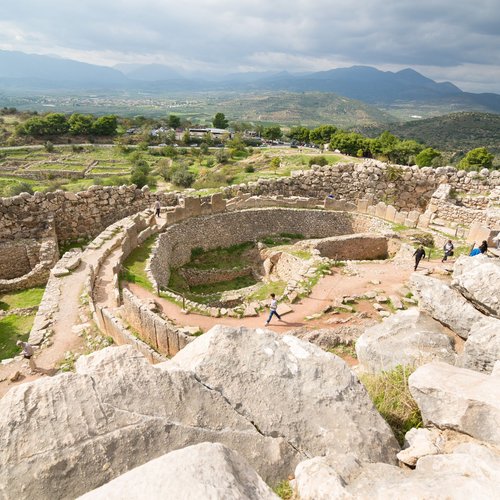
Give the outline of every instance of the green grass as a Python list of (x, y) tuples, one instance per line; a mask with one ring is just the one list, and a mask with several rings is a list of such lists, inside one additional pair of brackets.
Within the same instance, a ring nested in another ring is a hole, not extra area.
[(417, 428), (422, 426), (422, 418), (418, 407), (409, 390), (408, 383), (408, 377), (415, 369), (406, 367), (400, 365), (392, 370), (376, 375), (365, 374), (360, 376), (361, 381), (365, 386), (376, 408), (392, 429), (399, 443), (403, 445), (405, 433), (414, 427)]
[(121, 277), (126, 281), (137, 284), (150, 291), (153, 291), (153, 287), (148, 278), (146, 272), (145, 267), (151, 251), (156, 239), (156, 235), (153, 235), (146, 240), (143, 244), (133, 250), (123, 263)]
[(0, 295), (0, 309), (5, 311), (14, 309), (34, 307), (40, 305), (45, 288), (41, 287), (36, 287), (28, 289)]
[(248, 263), (243, 257), (243, 253), (254, 246), (254, 242), (248, 242), (225, 248), (220, 247), (212, 250), (205, 251), (199, 248), (195, 248), (192, 250), (191, 261), (185, 265), (186, 268), (201, 269), (201, 270), (212, 269), (228, 269), (245, 267)]
[(16, 344), (17, 340), (27, 341), (35, 316), (35, 315), (26, 316), (8, 315), (0, 320), (0, 359), (5, 359), (13, 357), (21, 352), (19, 348)]
[(277, 297), (281, 297), (287, 285), (286, 281), (276, 281), (265, 284), (261, 287), (255, 292), (249, 296), (249, 300), (264, 300), (269, 299), (271, 293), (274, 293)]
[(327, 351), (340, 357), (348, 356), (352, 358), (357, 359), (357, 356), (354, 344), (350, 345), (342, 344), (337, 345), (337, 346), (327, 349)]
[(293, 490), (288, 480), (283, 480), (277, 485), (273, 488), (274, 493), (279, 497), (284, 500), (291, 500), (294, 494)]
[(295, 251), (291, 251), (291, 254), (303, 260), (308, 260), (312, 258), (312, 255), (310, 251), (306, 250), (293, 250)]

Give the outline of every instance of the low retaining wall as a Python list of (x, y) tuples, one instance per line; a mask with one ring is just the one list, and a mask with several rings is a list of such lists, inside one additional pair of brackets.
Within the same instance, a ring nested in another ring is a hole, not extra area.
[(384, 259), (388, 257), (388, 239), (382, 236), (375, 236), (367, 234), (356, 234), (354, 235), (348, 235), (323, 239), (312, 246), (312, 248), (317, 249), (323, 257), (341, 260), (361, 260)]
[(233, 280), (239, 277), (253, 275), (253, 269), (248, 266), (243, 268), (225, 269), (209, 269), (205, 270), (188, 268), (183, 268), (179, 270), (179, 272), (189, 285), (192, 286), (218, 283), (220, 282)]
[(179, 331), (173, 323), (162, 318), (157, 314), (150, 310), (143, 302), (127, 289), (123, 289), (122, 293), (123, 303), (122, 313), (127, 322), (136, 330), (139, 337), (156, 351), (167, 356), (173, 356), (180, 350), (193, 340), (195, 339)]
[[(25, 256), (28, 262), (23, 261), (23, 252), (16, 258), (12, 251), (20, 249), (15, 245), (9, 247), (11, 251), (8, 254), (12, 259), (12, 266), (16, 273), (9, 273), (4, 269), (7, 276), (24, 271), (27, 271), (20, 276), (8, 279), (0, 279), (0, 292), (6, 292), (20, 290), (37, 286), (42, 286), (47, 283), (50, 273), (51, 268), (55, 265), (59, 258), (58, 242), (54, 239), (47, 238), (38, 243), (34, 242), (30, 249), (34, 253)], [(21, 264), (16, 265), (17, 261)]]
[(106, 335), (112, 337), (115, 343), (119, 345), (130, 344), (141, 353), (152, 363), (164, 362), (166, 359), (142, 341), (134, 336), (119, 319), (115, 317), (109, 309), (98, 306), (95, 312), (95, 320), (100, 330)]

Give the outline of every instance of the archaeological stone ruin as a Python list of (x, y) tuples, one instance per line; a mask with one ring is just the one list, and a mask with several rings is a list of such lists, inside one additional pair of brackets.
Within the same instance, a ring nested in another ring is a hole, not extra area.
[[(0, 292), (9, 292), (42, 285), (46, 287), (28, 338), (40, 363), (66, 351), (64, 346), (97, 336), (114, 344), (73, 357), (69, 371), (23, 379), (21, 357), (1, 361), (0, 382), (6, 389), (0, 393), (0, 499), (121, 498), (278, 498), (276, 486), (285, 482), (297, 499), (348, 498), (498, 498), (500, 486), (500, 261), (493, 239), (500, 231), (500, 171), (464, 172), (451, 167), (427, 168), (388, 165), (371, 160), (319, 167), (287, 177), (228, 187), (210, 196), (150, 192), (148, 188), (95, 186), (80, 193), (23, 194), (0, 200)], [(303, 301), (313, 302), (326, 276), (331, 287), (349, 291), (349, 283), (361, 283), (360, 266), (392, 266), (395, 279), (388, 293), (379, 279), (371, 278), (364, 293), (347, 294), (299, 322), (295, 320), (277, 330), (263, 327), (268, 298), (258, 294), (281, 282), (280, 311), (291, 316)], [(375, 406), (363, 381), (400, 369), (423, 422), (400, 439)], [(194, 254), (251, 243), (251, 263), (227, 269), (188, 267)], [(212, 286), (251, 275), (253, 284), (200, 300), (171, 286), (176, 275), (190, 286)], [(441, 248), (450, 237), (462, 242), (465, 249), (486, 239), (491, 248), (488, 254), (468, 257), (468, 250), (441, 264)], [(146, 252), (141, 285), (126, 277), (126, 262), (137, 251)], [(434, 252), (419, 271), (413, 272), (415, 245), (432, 240)], [(264, 243), (279, 234), (289, 235), (287, 244)], [(154, 217), (155, 200), (161, 201), (161, 217)], [(340, 345), (351, 354), (343, 359), (335, 349)], [(314, 327), (322, 317), (329, 328)], [(60, 256), (59, 248), (77, 245)]]

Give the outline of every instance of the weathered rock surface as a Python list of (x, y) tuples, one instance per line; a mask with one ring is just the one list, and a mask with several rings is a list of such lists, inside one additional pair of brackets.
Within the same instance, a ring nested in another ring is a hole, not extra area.
[(329, 328), (315, 329), (311, 330), (303, 327), (288, 331), (286, 335), (292, 335), (298, 338), (312, 343), (324, 349), (330, 349), (342, 344), (343, 345), (352, 345), (358, 337), (362, 334), (363, 328), (362, 326), (354, 325), (342, 325), (335, 328)]
[(419, 302), (419, 307), (429, 313), (433, 318), (447, 326), (461, 337), (466, 340), (472, 328), (485, 317), (457, 291), (438, 279), (415, 273), (410, 277), (410, 286), (414, 292)]
[(219, 393), (204, 386), (189, 373), (184, 372), (168, 362), (153, 367), (129, 345), (105, 349), (78, 360), (75, 373), (65, 374), (12, 388), (0, 401), (0, 421), (5, 423), (0, 428), (0, 498), (28, 498), (53, 499), (74, 497), (92, 489), (133, 468), (170, 451), (205, 441), (220, 442), (241, 453), (265, 480), (275, 483), (286, 477), (299, 460), (299, 454), (281, 438), (262, 435), (249, 420), (234, 410)]
[(399, 311), (383, 322), (367, 329), (356, 342), (356, 353), (362, 370), (372, 373), (377, 373), (390, 370), (399, 365), (408, 366), (419, 366), (434, 360), (442, 360), (454, 364), (456, 356), (453, 349), (453, 339), (447, 335), (443, 326), (426, 314), (416, 309), (412, 309), (404, 311)]
[(454, 268), (452, 285), (458, 289), (463, 295), (475, 304), (475, 306), (486, 314), (493, 315), (500, 319), (500, 262), (496, 259), (492, 259), (481, 255), (473, 257), (461, 256), (457, 261)]
[(295, 473), (295, 488), (301, 500), (360, 499), (369, 499), (386, 500), (392, 498), (405, 498), (414, 500), (443, 499), (448, 498), (468, 500), (472, 498), (497, 499), (500, 486), (500, 456), (495, 452), (478, 443), (460, 445), (450, 454), (429, 455), (418, 460), (415, 471), (404, 470), (387, 464), (361, 462), (353, 455), (332, 454), (326, 457), (317, 457), (298, 464)]
[(221, 444), (215, 443), (203, 443), (171, 452), (136, 468), (122, 475), (108, 483), (80, 497), (83, 500), (116, 500), (135, 499), (196, 500), (223, 499), (246, 500), (273, 500), (278, 498), (243, 458), (237, 453)]
[(398, 453), (397, 456), (400, 461), (408, 465), (413, 466), (415, 465), (418, 459), (424, 456), (438, 454), (443, 449), (444, 443), (444, 439), (438, 429), (417, 428), (413, 428), (405, 434), (405, 448)]
[(491, 373), (495, 364), (500, 358), (500, 320), (492, 317), (485, 319), (473, 328), (464, 346), (463, 359), (463, 367), (484, 372)]
[(496, 376), (483, 374), (475, 371), (456, 367), (440, 362), (435, 362), (418, 368), (409, 378), (409, 388), (420, 409), (425, 424), (431, 424), (441, 428), (448, 428), (457, 430), (478, 439), (495, 444), (500, 444), (500, 378)]
[(186, 371), (191, 370), (204, 385), (219, 393), (266, 436), (282, 436), (295, 447), (309, 456), (321, 455), (334, 450), (341, 451), (352, 450), (364, 459), (393, 462), (398, 446), (391, 430), (377, 412), (361, 383), (341, 359), (311, 344), (287, 335), (281, 336), (269, 330), (232, 329), (218, 325), (179, 352), (172, 361)]

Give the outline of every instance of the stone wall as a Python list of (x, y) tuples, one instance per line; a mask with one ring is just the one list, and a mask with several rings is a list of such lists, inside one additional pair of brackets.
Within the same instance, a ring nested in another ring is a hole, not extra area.
[(37, 265), (40, 244), (34, 240), (24, 240), (0, 242), (0, 276), (4, 279), (13, 279), (28, 273)]
[(167, 356), (173, 356), (190, 342), (195, 339), (180, 331), (173, 323), (162, 318), (154, 312), (144, 303), (131, 292), (127, 288), (122, 291), (123, 305), (123, 315), (125, 319), (137, 332), (140, 338), (156, 351)]
[(7, 239), (30, 238), (39, 239), (46, 229), (48, 216), (53, 216), (55, 230), (59, 241), (74, 240), (81, 237), (94, 237), (115, 221), (153, 206), (155, 201), (158, 196), (163, 206), (175, 205), (178, 201), (175, 194), (162, 194), (158, 195), (150, 192), (147, 188), (138, 189), (134, 186), (106, 187), (98, 186), (92, 186), (89, 190), (77, 193), (58, 191), (51, 193), (36, 193), (32, 195), (25, 193), (9, 198), (0, 198), (0, 240)]
[(233, 280), (239, 277), (252, 275), (253, 271), (251, 267), (247, 266), (243, 268), (225, 269), (208, 269), (204, 270), (200, 269), (184, 268), (180, 269), (180, 274), (190, 286), (210, 284)]
[(0, 244), (0, 251), (3, 255), (0, 259), (0, 292), (5, 292), (19, 290), (36, 286), (45, 285), (48, 279), (51, 268), (55, 265), (59, 258), (59, 249), (55, 238), (44, 238), (40, 241), (31, 240), (9, 241), (5, 241)]
[(96, 322), (100, 330), (106, 335), (112, 337), (115, 343), (119, 345), (129, 344), (142, 354), (152, 363), (164, 362), (166, 359), (142, 341), (134, 336), (128, 328), (107, 308), (97, 307), (95, 316)]
[(399, 210), (418, 209), (423, 211), (438, 185), (444, 183), (450, 184), (456, 191), (474, 195), (485, 195), (500, 184), (500, 172), (496, 171), (467, 172), (450, 167), (442, 167), (436, 168), (411, 166), (394, 166), (368, 160), (362, 163), (346, 163), (323, 167), (315, 166), (310, 170), (302, 172), (293, 172), (291, 177), (276, 179), (262, 179), (246, 185), (232, 186), (225, 189), (226, 198), (235, 196), (239, 193), (247, 193), (251, 195), (284, 196), (298, 196), (321, 199), (332, 193), (335, 198), (342, 198), (355, 202), (362, 198), (369, 198), (371, 204), (381, 201), (393, 205)]
[(170, 267), (177, 268), (190, 261), (192, 249), (198, 247), (208, 250), (219, 247), (227, 247), (249, 241), (254, 241), (273, 234), (284, 233), (302, 234), (305, 238), (323, 238), (331, 236), (358, 233), (371, 232), (380, 226), (380, 222), (368, 217), (354, 213), (314, 210), (269, 208), (223, 213), (184, 220), (167, 228), (164, 233), (159, 236), (157, 244), (153, 251), (149, 266), (155, 282), (161, 286), (167, 286), (170, 276)]
[(312, 248), (319, 250), (321, 256), (333, 259), (342, 260), (362, 260), (383, 259), (388, 257), (388, 247), (387, 238), (380, 236), (376, 236), (369, 234), (355, 234), (343, 236), (327, 238), (315, 243)]

